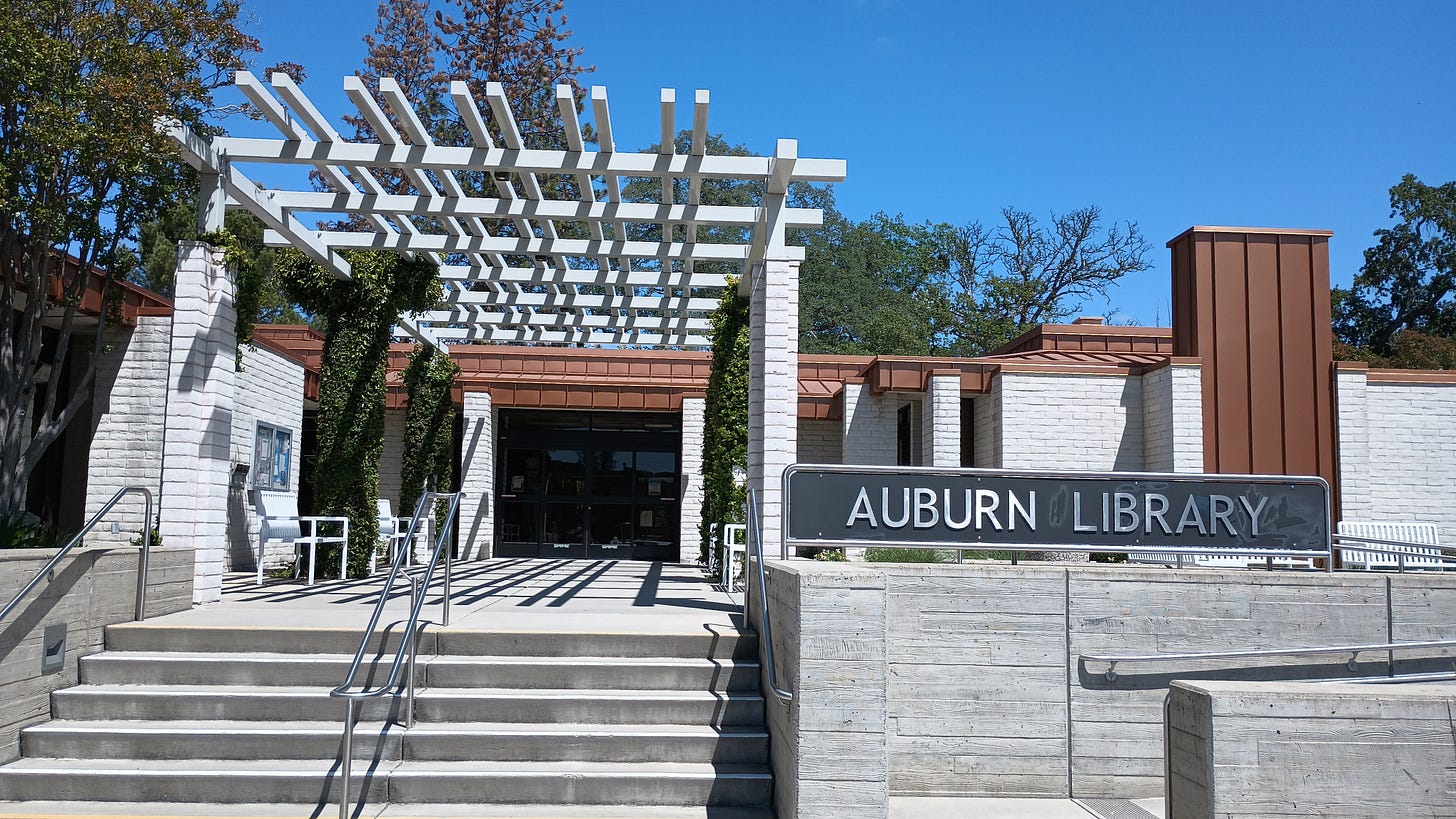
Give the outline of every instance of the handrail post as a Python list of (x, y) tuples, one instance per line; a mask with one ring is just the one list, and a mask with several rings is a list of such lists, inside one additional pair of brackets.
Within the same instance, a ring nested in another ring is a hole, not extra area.
[(139, 559), (134, 620), (140, 622), (145, 618), (145, 606), (151, 544), (153, 501), (151, 490), (141, 486), (144, 497), (144, 520), (142, 538), (142, 548)]
[(353, 739), (356, 717), (356, 700), (346, 697), (346, 707), (345, 728), (343, 737), (341, 754), (339, 806), (339, 819), (349, 819), (349, 807), (350, 803), (352, 751)]

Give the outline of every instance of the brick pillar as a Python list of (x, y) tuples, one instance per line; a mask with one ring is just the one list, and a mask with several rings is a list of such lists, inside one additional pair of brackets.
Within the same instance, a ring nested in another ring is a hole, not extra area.
[(843, 395), (844, 410), (842, 456), (843, 463), (854, 465), (896, 465), (896, 417), (888, 402), (873, 394), (871, 388), (861, 380), (850, 380), (845, 383)]
[(227, 547), (227, 505), (231, 465), (230, 449), (237, 356), (233, 279), (224, 262), (223, 251), (198, 242), (181, 242), (178, 247), (162, 463), (161, 533), (167, 546), (191, 549), (194, 553), (194, 604), (219, 602)]
[(460, 474), (462, 496), (459, 511), (459, 541), (462, 558), (470, 559), (485, 558), (493, 555), (494, 520), (493, 512), (495, 467), (494, 446), (494, 413), (491, 395), (487, 392), (465, 392), (463, 399), (463, 438)]
[(702, 473), (704, 440), (705, 398), (698, 396), (686, 396), (682, 402), (681, 485), (680, 530), (680, 563), (693, 565), (700, 560), (702, 509), (704, 498), (704, 477)]
[(929, 466), (959, 468), (961, 463), (961, 381), (959, 372), (943, 372), (933, 371), (927, 379), (926, 393), (922, 404), (923, 464)]
[(1339, 472), (1338, 497), (1334, 498), (1337, 518), (1352, 519), (1376, 519), (1381, 515), (1371, 499), (1371, 473), (1369, 412), (1367, 371), (1364, 363), (1340, 362), (1335, 373), (1336, 392), (1335, 407), (1338, 435), (1337, 439)]
[(778, 555), (782, 528), (782, 478), (785, 468), (797, 458), (797, 353), (799, 302), (799, 266), (797, 262), (769, 260), (755, 267), (751, 277), (748, 487), (758, 493), (763, 523), (764, 555)]

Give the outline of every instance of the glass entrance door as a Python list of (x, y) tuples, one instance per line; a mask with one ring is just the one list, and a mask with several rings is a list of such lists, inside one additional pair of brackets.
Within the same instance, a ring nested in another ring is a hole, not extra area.
[(672, 560), (678, 558), (679, 466), (680, 424), (665, 425), (659, 418), (653, 419), (660, 430), (628, 413), (559, 413), (554, 425), (551, 412), (535, 412), (514, 427), (508, 409), (498, 452), (496, 555), (518, 557)]

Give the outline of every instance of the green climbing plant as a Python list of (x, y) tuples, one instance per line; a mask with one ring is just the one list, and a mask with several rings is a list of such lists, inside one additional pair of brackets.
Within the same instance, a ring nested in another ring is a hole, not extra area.
[(742, 522), (746, 490), (735, 481), (733, 471), (735, 465), (746, 471), (748, 442), (748, 401), (750, 336), (748, 299), (738, 295), (736, 278), (730, 276), (712, 318), (712, 359), (705, 405), (703, 474), (704, 478), (704, 499), (700, 559), (706, 563), (709, 549), (714, 542), (714, 528), (724, 522)]
[[(379, 463), (382, 450), (386, 391), (385, 376), (391, 327), (403, 313), (427, 310), (439, 299), (436, 264), (421, 255), (409, 260), (389, 251), (344, 251), (342, 255), (352, 268), (351, 279), (339, 279), (296, 250), (281, 253), (275, 267), (288, 298), (323, 321), (324, 329), (317, 430), (318, 456), (313, 478), (316, 513), (350, 518), (349, 576), (364, 576), (379, 535), (376, 508)], [(332, 565), (330, 559), (320, 554), (320, 569)]]
[[(449, 356), (430, 347), (420, 346), (412, 355), (403, 377), (407, 395), (405, 430), (401, 475), (400, 514), (412, 514), (426, 485), (445, 492), (452, 484), (454, 452), (454, 424), (456, 411), (452, 398), (452, 389), (460, 368)], [(437, 525), (443, 525), (443, 517), (449, 509), (443, 501), (436, 504)]]
[(234, 274), (234, 305), (236, 316), (235, 332), (238, 349), (236, 367), (241, 372), (241, 347), (250, 343), (255, 329), (263, 290), (267, 277), (256, 256), (252, 254), (236, 234), (226, 227), (199, 235), (198, 240), (214, 248), (224, 250), (225, 264)]

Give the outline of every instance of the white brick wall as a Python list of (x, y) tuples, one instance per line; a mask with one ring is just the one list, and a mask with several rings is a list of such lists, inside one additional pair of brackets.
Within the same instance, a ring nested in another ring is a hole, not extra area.
[(227, 547), (227, 516), (236, 360), (234, 282), (224, 263), (223, 252), (200, 243), (182, 242), (178, 246), (174, 314), (171, 327), (167, 407), (162, 479), (161, 532), (168, 546), (194, 550), (194, 604), (219, 602)]
[[(94, 423), (87, 467), (85, 515), (88, 520), (122, 487), (140, 485), (150, 488), (156, 501), (160, 491), (163, 437), (167, 394), (167, 363), (169, 359), (171, 316), (139, 316), (127, 338), (115, 340), (110, 352), (102, 355), (96, 376), (97, 390), (92, 415)], [(88, 546), (126, 545), (143, 530), (144, 499), (134, 495), (122, 500), (107, 518), (118, 523), (121, 531), (115, 535), (106, 521), (86, 537)]]
[(1370, 482), (1370, 436), (1368, 416), (1368, 392), (1366, 371), (1336, 371), (1336, 405), (1337, 437), (1342, 518), (1354, 520), (1377, 520), (1371, 501)]
[(1142, 380), (1135, 376), (1023, 373), (1002, 372), (997, 381), (1001, 389), (1002, 439), (1001, 467), (1011, 469), (1142, 470), (1144, 453)]
[[(231, 465), (246, 465), (248, 469), (245, 486), (230, 489), (228, 501), (228, 569), (234, 571), (255, 570), (259, 527), (254, 502), (256, 428), (259, 421), (292, 432), (288, 491), (296, 496), (299, 488), (304, 392), (304, 366), (267, 348), (246, 346), (241, 349), (242, 371), (237, 372), (230, 446)], [(292, 563), (295, 553), (291, 546), (281, 541), (267, 543), (264, 559), (264, 568), (274, 568)]]
[(1195, 364), (1171, 364), (1143, 375), (1144, 469), (1151, 471), (1194, 473), (1203, 471), (1201, 369)]
[(390, 501), (392, 510), (396, 516), (412, 514), (413, 510), (402, 510), (400, 503), (402, 484), (401, 474), (403, 455), (406, 411), (402, 409), (390, 409), (385, 411), (384, 422), (384, 435), (379, 474), (379, 497)]
[(843, 421), (831, 419), (800, 419), (798, 424), (798, 462), (805, 463), (838, 464), (843, 462)]
[(763, 525), (762, 536), (765, 544), (779, 543), (782, 523), (782, 474), (797, 456), (797, 403), (799, 296), (799, 266), (797, 262), (770, 260), (755, 268), (751, 276), (748, 486), (758, 494)]
[[(1456, 384), (1367, 382), (1364, 373), (1342, 372), (1337, 376), (1343, 518), (1366, 520), (1427, 522), (1438, 524), (1442, 543), (1456, 545), (1456, 506), (1452, 502), (1456, 487)], [(1360, 429), (1363, 414), (1365, 430), (1362, 437)]]
[(973, 442), (974, 466), (981, 468), (1002, 468), (1002, 396), (1001, 379), (998, 375), (993, 380), (987, 393), (975, 396), (972, 403), (973, 419)]
[(875, 395), (867, 385), (847, 383), (844, 389), (844, 407), (842, 455), (843, 463), (857, 465), (895, 465), (897, 461), (897, 410), (905, 401), (899, 394), (891, 393)]
[(682, 431), (680, 471), (682, 483), (680, 515), (680, 562), (687, 564), (697, 563), (700, 554), (702, 513), (704, 491), (702, 470), (704, 441), (705, 399), (698, 397), (685, 397), (682, 403)]
[(493, 553), (494, 522), (493, 518), (495, 466), (494, 449), (495, 412), (490, 394), (483, 392), (466, 392), (462, 400), (463, 436), (460, 473), (462, 497), (459, 512), (459, 542), (462, 559), (489, 558)]
[(922, 463), (929, 466), (959, 468), (961, 460), (961, 390), (960, 375), (932, 375), (929, 379), (928, 389), (922, 403), (922, 424), (923, 430)]

